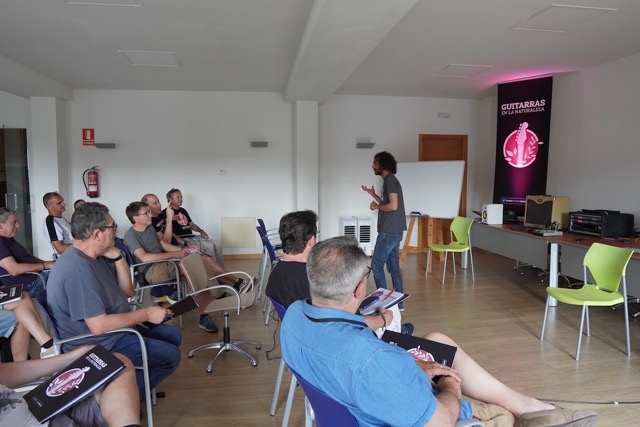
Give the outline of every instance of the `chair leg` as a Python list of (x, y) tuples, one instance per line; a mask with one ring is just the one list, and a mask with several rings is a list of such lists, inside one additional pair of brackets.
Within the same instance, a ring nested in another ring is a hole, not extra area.
[(276, 382), (270, 410), (270, 415), (273, 416), (275, 415), (276, 411), (277, 402), (283, 375), (284, 371), (285, 365), (284, 359), (281, 359), (276, 380)]
[(544, 336), (545, 330), (547, 317), (549, 305), (550, 296), (548, 294), (546, 300), (544, 316), (543, 321), (540, 337), (541, 342), (544, 338)]
[[(448, 254), (449, 253), (445, 251), (444, 255), (444, 263), (443, 270), (442, 283), (444, 286), (445, 282), (446, 269)], [(455, 262), (454, 263), (455, 265)]]
[(471, 265), (472, 275), (472, 281), (475, 282), (475, 276), (473, 260), (472, 251), (470, 247), (469, 252), (468, 250)]
[(425, 275), (425, 279), (428, 275), (430, 263), (431, 253), (431, 249), (428, 249), (427, 266), (426, 264)]
[[(583, 307), (580, 326), (579, 335), (576, 352), (576, 356), (575, 358), (577, 362), (579, 360), (581, 345), (582, 338), (582, 334), (585, 318), (587, 315), (587, 310), (588, 306), (584, 305)], [(588, 326), (588, 322), (587, 320), (587, 324)]]
[(456, 270), (455, 253), (456, 252), (452, 252), (451, 254), (452, 256), (452, 260), (454, 275), (458, 274), (457, 273)]
[(290, 386), (287, 399), (283, 420), (282, 427), (287, 427), (289, 420), (293, 402), (295, 392), (297, 385), (297, 378), (292, 373), (291, 377)]
[(269, 323), (270, 317), (270, 312), (272, 311), (273, 307), (273, 305), (270, 299), (266, 298), (265, 299), (265, 307), (266, 305), (265, 316), (264, 324), (266, 327)]
[(625, 299), (624, 303), (625, 311), (625, 316), (624, 314), (625, 320), (626, 331), (627, 349), (627, 356), (631, 356), (630, 339), (629, 323), (628, 306), (628, 302), (626, 298)]
[(306, 396), (305, 397), (305, 427), (313, 427), (315, 419), (315, 414), (311, 405)]

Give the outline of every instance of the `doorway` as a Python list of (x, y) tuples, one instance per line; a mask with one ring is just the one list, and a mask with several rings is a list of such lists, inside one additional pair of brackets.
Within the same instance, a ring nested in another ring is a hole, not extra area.
[[(468, 135), (463, 135), (419, 134), (419, 161), (434, 161), (465, 160), (459, 212), (458, 215), (462, 216), (466, 216), (467, 190), (467, 151)], [(428, 224), (426, 219), (421, 219), (419, 226), (418, 243), (419, 247), (426, 247), (428, 243)], [(446, 242), (448, 239), (448, 233), (442, 233), (442, 230), (448, 229), (452, 220), (438, 220), (439, 224), (434, 224), (434, 227), (439, 230), (438, 235), (446, 234), (442, 237)]]
[(20, 227), (15, 239), (27, 249), (29, 253), (33, 253), (32, 227), (28, 170), (27, 136), (26, 129), (22, 129), (3, 127), (0, 132), (0, 191), (3, 196), (4, 205), (16, 211)]

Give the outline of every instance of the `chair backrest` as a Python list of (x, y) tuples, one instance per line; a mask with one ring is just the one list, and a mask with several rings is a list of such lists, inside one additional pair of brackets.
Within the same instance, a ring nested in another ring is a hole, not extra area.
[(632, 249), (616, 247), (599, 243), (593, 243), (585, 255), (583, 262), (585, 269), (585, 283), (587, 283), (586, 270), (590, 271), (597, 286), (612, 292), (617, 291), (622, 278), (625, 274), (627, 265), (633, 253)]
[(358, 423), (356, 419), (347, 408), (346, 406), (333, 399), (306, 381), (296, 372), (290, 368), (290, 369), (297, 379), (300, 385), (303, 389), (315, 413), (315, 421), (316, 427), (332, 427), (336, 426), (345, 427), (357, 427)]
[(257, 221), (259, 225), (259, 226), (264, 234), (265, 236), (267, 233), (267, 229), (263, 220), (264, 219), (258, 218), (257, 217)]
[(280, 303), (274, 299), (270, 297), (269, 298), (274, 306), (277, 313), (281, 321), (283, 320), (286, 313), (286, 308)]
[(124, 254), (128, 264), (131, 265), (135, 263), (132, 254), (124, 243), (123, 239), (116, 237), (115, 240), (115, 244), (116, 248), (120, 249)]
[(264, 247), (269, 255), (270, 261), (271, 261), (271, 265), (274, 266), (279, 260), (275, 252), (275, 249), (265, 233), (263, 234), (259, 227), (256, 227), (259, 233)]
[(188, 285), (192, 288), (191, 291), (196, 292), (206, 288), (212, 286), (209, 281), (202, 257), (198, 254), (191, 254), (182, 259), (181, 263), (182, 269)]
[(458, 242), (465, 245), (469, 244), (469, 235), (472, 224), (474, 219), (464, 217), (456, 216), (452, 222), (450, 227), (453, 234)]

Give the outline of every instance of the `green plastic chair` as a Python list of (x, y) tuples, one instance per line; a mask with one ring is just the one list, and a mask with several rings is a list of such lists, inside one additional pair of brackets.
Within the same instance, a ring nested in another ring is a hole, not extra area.
[[(584, 275), (584, 286), (578, 289), (546, 287), (547, 298), (540, 339), (543, 341), (548, 310), (551, 298), (555, 298), (560, 302), (567, 304), (583, 306), (578, 340), (575, 359), (579, 360), (583, 328), (586, 319), (586, 335), (590, 336), (589, 316), (588, 311), (588, 306), (602, 306), (609, 307), (619, 304), (623, 304), (626, 330), (627, 350), (627, 355), (631, 356), (626, 282), (625, 275), (627, 265), (633, 253), (632, 249), (621, 248), (597, 243), (593, 243), (585, 255), (583, 263)], [(589, 283), (587, 269), (591, 273), (594, 283)], [(622, 294), (618, 289), (622, 282)]]
[(444, 286), (446, 272), (447, 258), (448, 253), (451, 252), (452, 256), (454, 274), (456, 274), (455, 253), (462, 253), (468, 251), (471, 265), (472, 278), (475, 283), (475, 277), (470, 238), (470, 230), (474, 219), (459, 216), (454, 218), (450, 227), (451, 243), (447, 244), (438, 244), (432, 243), (428, 245), (428, 253), (427, 264), (425, 272), (425, 277), (427, 277), (431, 258), (431, 252), (444, 252), (445, 254), (442, 281)]

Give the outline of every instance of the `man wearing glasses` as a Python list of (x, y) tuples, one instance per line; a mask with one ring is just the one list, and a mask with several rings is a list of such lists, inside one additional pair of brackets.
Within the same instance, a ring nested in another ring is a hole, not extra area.
[[(24, 284), (23, 290), (27, 292), (33, 299), (44, 287), (43, 279), (47, 281), (48, 271), (53, 265), (53, 261), (45, 261), (32, 255), (18, 242), (14, 239), (17, 234), (20, 225), (17, 218), (16, 212), (9, 208), (3, 207), (0, 210), (0, 275), (10, 274), (12, 277), (6, 277), (1, 279), (3, 285), (11, 285), (20, 283)], [(25, 273), (32, 272), (40, 273), (41, 276)]]
[[(142, 362), (138, 339), (132, 334), (122, 333), (100, 335), (118, 328), (133, 327), (143, 335), (148, 356), (150, 381), (152, 389), (177, 369), (180, 359), (181, 334), (176, 328), (162, 323), (171, 311), (159, 306), (151, 306), (132, 311), (127, 299), (135, 294), (127, 261), (114, 245), (117, 227), (106, 206), (96, 203), (85, 203), (74, 212), (71, 223), (74, 240), (73, 245), (61, 255), (51, 273), (47, 288), (48, 306), (57, 324), (61, 339), (84, 334), (97, 335), (64, 346), (64, 350), (86, 344), (100, 344), (111, 351), (124, 354), (138, 367)], [(143, 371), (137, 370), (137, 376), (140, 399), (144, 399)]]
[(434, 362), (416, 362), (408, 352), (374, 337), (360, 317), (354, 314), (366, 295), (367, 257), (352, 237), (342, 236), (318, 242), (311, 251), (307, 263), (312, 301), (297, 301), (290, 306), (282, 323), (281, 336), (282, 354), (287, 365), (307, 381), (335, 400), (346, 406), (361, 425), (453, 426), (456, 420), (474, 419), (491, 422), (491, 426), (513, 426), (517, 416), (522, 427), (544, 426), (585, 427), (595, 424), (596, 415), (593, 411), (563, 409), (513, 390), (487, 372), (449, 337), (440, 333), (429, 333), (424, 337), (458, 347), (453, 369)]

